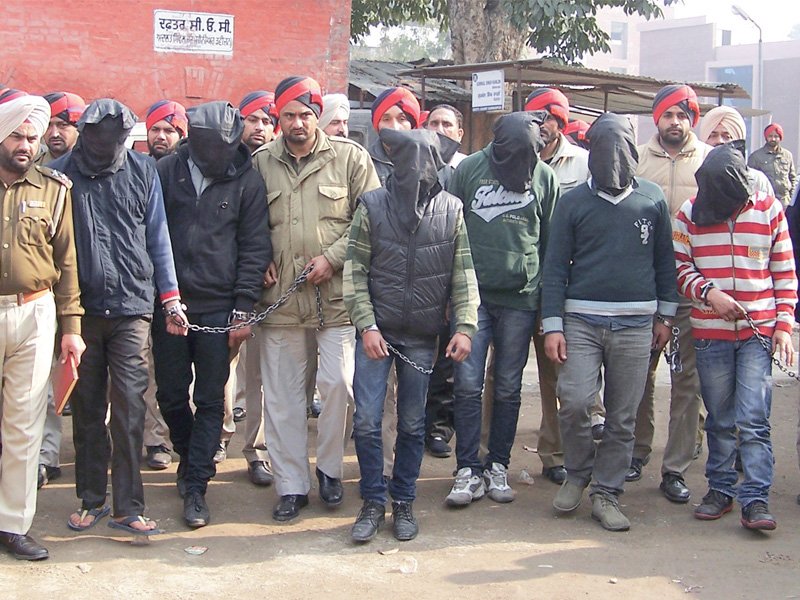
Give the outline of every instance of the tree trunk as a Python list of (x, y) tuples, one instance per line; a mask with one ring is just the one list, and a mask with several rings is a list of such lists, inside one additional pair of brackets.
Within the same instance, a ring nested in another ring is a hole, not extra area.
[(449, 22), (454, 63), (465, 64), (519, 59), (522, 53), (527, 34), (513, 25), (506, 11), (502, 0), (448, 0)]

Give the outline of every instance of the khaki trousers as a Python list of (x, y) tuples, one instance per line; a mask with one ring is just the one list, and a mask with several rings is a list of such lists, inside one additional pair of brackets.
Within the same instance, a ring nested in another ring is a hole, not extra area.
[(154, 362), (152, 354), (152, 349), (148, 353), (148, 387), (144, 397), (146, 407), (143, 437), (145, 447), (150, 447), (163, 446), (170, 450), (173, 448), (170, 440), (168, 427), (164, 421), (156, 400), (156, 388), (154, 369)]
[(322, 402), (322, 410), (317, 423), (316, 458), (317, 468), (330, 477), (342, 478), (348, 403), (353, 404), (352, 384), (354, 373), (355, 347), (355, 331), (351, 325), (326, 327), (321, 330), (297, 327), (259, 327), (255, 339), (259, 346), (262, 382), (264, 390), (266, 431), (278, 495), (307, 494), (311, 487), (311, 477), (308, 448), (307, 403), (307, 384), (309, 373), (309, 349), (319, 349), (317, 380)]
[(0, 437), (4, 446), (0, 458), (0, 531), (17, 534), (26, 534), (31, 526), (36, 508), (38, 465), (47, 407), (47, 389), (53, 358), (56, 323), (55, 304), (52, 294), (48, 294), (21, 306), (16, 305), (16, 296), (0, 296), (0, 355), (2, 359), (0, 374), (2, 385), (0, 392)]

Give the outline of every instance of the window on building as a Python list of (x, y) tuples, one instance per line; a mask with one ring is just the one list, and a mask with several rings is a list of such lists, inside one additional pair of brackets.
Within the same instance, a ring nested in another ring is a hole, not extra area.
[(721, 46), (730, 46), (732, 42), (732, 34), (731, 30), (727, 30), (723, 29), (721, 32)]
[(614, 21), (611, 23), (610, 40), (611, 44), (619, 44), (624, 45), (627, 41), (627, 23)]

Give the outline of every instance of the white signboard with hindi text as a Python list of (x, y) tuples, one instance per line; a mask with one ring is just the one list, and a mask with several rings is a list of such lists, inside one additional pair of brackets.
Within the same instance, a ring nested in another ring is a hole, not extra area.
[(472, 110), (477, 112), (482, 111), (498, 111), (503, 110), (505, 97), (504, 90), (504, 73), (501, 69), (492, 71), (478, 72), (472, 73)]
[(180, 12), (156, 9), (154, 13), (154, 50), (158, 52), (217, 54), (232, 56), (233, 52), (234, 28), (234, 15), (197, 12)]

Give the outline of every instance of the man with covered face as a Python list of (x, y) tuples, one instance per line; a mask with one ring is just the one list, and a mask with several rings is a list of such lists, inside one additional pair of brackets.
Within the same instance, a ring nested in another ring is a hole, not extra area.
[[(113, 518), (109, 526), (131, 533), (148, 535), (159, 531), (155, 521), (144, 518), (144, 492), (139, 468), (145, 410), (144, 395), (148, 382), (147, 353), (150, 336), (150, 325), (156, 300), (174, 318), (169, 326), (171, 333), (185, 335), (185, 316), (182, 311), (163, 203), (163, 197), (154, 159), (124, 147), (124, 142), (137, 119), (131, 110), (115, 100), (105, 98), (91, 102), (77, 124), (80, 135), (74, 149), (51, 165), (66, 174), (73, 180), (73, 212), (80, 287), (85, 314), (81, 325), (87, 348), (79, 368), (79, 379), (71, 398), (73, 410), (73, 438), (75, 446), (76, 493), (81, 500), (81, 508), (69, 517), (68, 527), (83, 532), (111, 511), (106, 505), (108, 460), (112, 460)], [(105, 422), (109, 400), (111, 404), (110, 436)]]
[[(494, 141), (485, 148), (463, 160), (453, 175), (448, 190), (462, 200), (481, 300), (478, 315), (478, 330), (472, 341), (472, 352), (465, 362), (456, 364), (454, 376), (454, 421), (456, 436), (457, 473), (453, 487), (446, 500), (449, 505), (466, 505), (486, 494), (497, 502), (512, 502), (515, 493), (508, 483), (507, 471), (518, 422), (523, 369), (527, 361), (531, 338), (535, 328), (541, 277), (541, 261), (547, 241), (550, 218), (559, 195), (558, 183), (552, 169), (537, 158), (542, 145), (538, 126), (544, 119), (544, 113), (520, 112), (501, 117), (494, 125)], [(488, 347), (494, 343), (495, 361), (494, 368), (495, 386), (487, 456), (483, 462), (478, 457), (481, 432), (481, 400)]]
[[(359, 334), (356, 345), (354, 437), (361, 475), (361, 495), (364, 502), (352, 531), (354, 541), (372, 540), (383, 520), (388, 491), (392, 497), (394, 537), (402, 541), (413, 539), (419, 530), (412, 509), (425, 443), (425, 405), (429, 377), (399, 358), (389, 345), (422, 367), (430, 368), (436, 356), (437, 337), (450, 302), (454, 333), (448, 344), (446, 337), (438, 342), (446, 346), (446, 356), (459, 363), (469, 355), (472, 337), (477, 329), (478, 292), (460, 200), (442, 190), (437, 173), (459, 147), (455, 141), (426, 130), (406, 132), (384, 129), (379, 136), (394, 164), (394, 172), (386, 187), (362, 195), (353, 220), (344, 275), (345, 304)], [(397, 372), (397, 435), (392, 476), (387, 480), (383, 475), (382, 418), (389, 370), (394, 362)]]
[[(561, 197), (552, 219), (545, 263), (542, 299), (542, 319), (547, 357), (561, 366), (556, 390), (560, 399), (559, 418), (567, 477), (552, 503), (557, 513), (570, 513), (580, 505), (584, 489), (591, 483), (592, 515), (607, 530), (624, 531), (631, 525), (619, 509), (619, 499), (633, 450), (635, 415), (645, 387), (651, 350), (662, 350), (670, 335), (669, 323), (676, 313), (678, 301), (669, 209), (657, 184), (635, 177), (638, 160), (633, 127), (626, 118), (606, 112), (588, 130), (590, 180)], [(592, 437), (590, 411), (598, 394), (601, 368), (605, 383), (606, 425), (604, 435), (596, 448)]]
[[(791, 333), (797, 296), (797, 282), (791, 242), (780, 200), (755, 190), (748, 177), (743, 153), (731, 143), (714, 148), (697, 173), (698, 191), (696, 197), (685, 202), (677, 215), (673, 245), (678, 266), (678, 282), (681, 293), (692, 301), (691, 324), (704, 403), (708, 412), (706, 423), (709, 451), (706, 473), (710, 489), (693, 514), (700, 520), (716, 520), (732, 510), (734, 497), (741, 506), (741, 525), (747, 529), (774, 530), (776, 519), (769, 513), (768, 498), (773, 476), (773, 457), (769, 423), (772, 393), (772, 354), (791, 367), (794, 361)], [(738, 475), (734, 467), (737, 434), (744, 478), (737, 486)]]
[[(253, 168), (249, 149), (241, 140), (243, 124), (239, 111), (226, 102), (212, 102), (188, 109), (190, 135), (174, 154), (159, 161), (158, 170), (164, 192), (164, 201), (178, 280), (189, 321), (195, 324), (216, 327), (241, 324), (249, 318), (263, 286), (263, 275), (272, 257), (264, 181)], [(192, 528), (205, 526), (211, 519), (205, 499), (208, 481), (216, 474), (213, 459), (220, 437), (224, 408), (224, 388), (229, 375), (228, 356), (237, 354), (240, 343), (251, 335), (250, 324), (226, 333), (189, 332), (187, 337), (171, 336), (167, 330), (169, 316), (156, 315), (153, 324), (153, 340), (158, 404), (168, 426), (175, 451), (179, 454), (178, 489), (184, 499), (184, 521)], [(194, 380), (192, 400), (196, 410), (191, 409), (189, 389)]]

